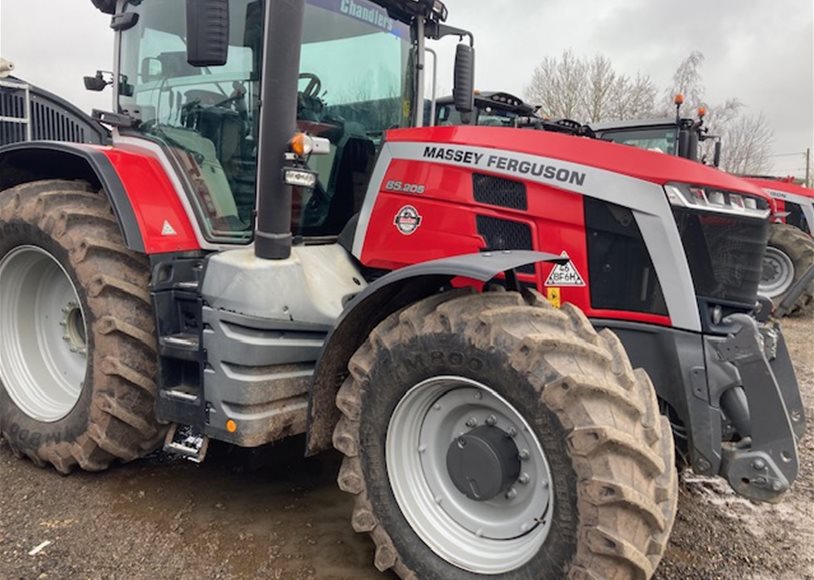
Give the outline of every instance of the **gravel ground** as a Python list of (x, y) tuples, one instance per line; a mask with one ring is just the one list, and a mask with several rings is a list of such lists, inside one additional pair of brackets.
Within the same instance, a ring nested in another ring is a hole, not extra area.
[[(268, 454), (238, 453), (214, 445), (204, 466), (155, 458), (124, 466), (100, 475), (78, 473), (66, 478), (14, 458), (0, 440), (0, 580), (20, 578), (242, 578), (356, 580), (389, 578), (372, 569), (372, 549), (367, 537), (355, 535), (349, 526), (350, 502), (334, 485), (339, 459), (333, 455), (307, 460), (296, 457), (303, 442), (280, 445)], [(679, 511), (670, 546), (656, 577), (663, 579), (814, 579), (814, 438), (809, 434), (801, 444), (801, 476), (784, 501), (776, 505), (758, 505), (735, 496), (722, 481), (683, 474)], [(814, 318), (783, 322), (811, 421), (814, 411)], [(34, 556), (29, 553), (49, 541)]]

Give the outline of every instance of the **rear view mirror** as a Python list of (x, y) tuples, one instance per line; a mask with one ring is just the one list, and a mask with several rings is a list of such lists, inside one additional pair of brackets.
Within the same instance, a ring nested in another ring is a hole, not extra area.
[(714, 151), (713, 164), (715, 168), (720, 167), (721, 158), (722, 150), (722, 144), (720, 140), (716, 140), (714, 146)]
[(223, 66), (227, 62), (229, 38), (229, 0), (186, 0), (187, 56), (187, 62), (194, 67)]
[(100, 73), (95, 76), (87, 76), (83, 77), (84, 85), (87, 91), (100, 92), (106, 88), (109, 83), (103, 78)]
[(153, 82), (161, 79), (163, 75), (163, 64), (158, 58), (148, 57), (143, 59), (141, 65), (141, 78), (142, 82), (147, 83)]
[(474, 50), (471, 46), (464, 44), (458, 44), (456, 51), (454, 78), (453, 99), (456, 110), (460, 113), (464, 124), (469, 124), (471, 120), (471, 115), (474, 110)]

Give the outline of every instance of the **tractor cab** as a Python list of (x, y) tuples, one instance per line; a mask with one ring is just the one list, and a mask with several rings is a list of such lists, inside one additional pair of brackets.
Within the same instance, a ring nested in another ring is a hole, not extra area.
[[(483, 126), (516, 127), (519, 118), (534, 117), (538, 108), (522, 101), (519, 97), (503, 92), (486, 92), (476, 91), (475, 96), (475, 112), (471, 124)], [(439, 126), (459, 125), (463, 123), (460, 114), (456, 109), (452, 95), (436, 99), (434, 125)]]
[[(263, 82), (264, 3), (260, 0), (231, 0), (228, 4), (228, 48), (223, 61), (213, 66), (192, 66), (188, 61), (185, 3), (181, 2), (124, 3), (128, 24), (122, 24), (116, 88), (118, 112), (134, 120), (128, 127), (120, 127), (118, 133), (124, 140), (137, 139), (150, 141), (169, 152), (199, 217), (205, 237), (213, 242), (248, 243), (252, 239), (258, 169), (261, 94)], [(294, 236), (320, 237), (337, 235), (360, 205), (375, 156), (386, 130), (410, 125), (415, 107), (416, 27), (413, 14), (363, 0), (309, 0), (305, 7), (297, 106), (298, 130), (328, 141), (330, 147), (310, 164), (319, 177), (315, 189), (295, 191), (293, 229)], [(430, 23), (441, 15), (430, 12)]]
[(707, 164), (706, 158), (699, 159), (699, 146), (706, 141), (711, 139), (714, 143), (712, 166), (719, 167), (721, 154), (721, 138), (711, 134), (704, 124), (705, 108), (699, 108), (697, 119), (682, 117), (680, 110), (684, 100), (682, 95), (675, 95), (676, 118), (639, 119), (627, 121), (610, 121), (593, 124), (591, 127), (599, 139), (634, 146), (639, 148), (677, 156)]

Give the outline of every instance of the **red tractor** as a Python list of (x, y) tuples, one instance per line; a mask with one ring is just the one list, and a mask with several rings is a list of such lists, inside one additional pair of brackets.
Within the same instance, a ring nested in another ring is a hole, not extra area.
[(421, 579), (651, 577), (663, 553), (676, 514), (677, 480), (670, 416), (681, 448), (697, 472), (726, 477), (736, 491), (755, 500), (777, 500), (798, 476), (797, 440), (806, 425), (798, 388), (780, 328), (755, 318), (761, 258), (768, 233), (769, 202), (761, 189), (701, 165), (616, 145), (543, 132), (481, 127), (422, 128), (425, 42), (447, 36), (469, 37), (456, 55), (456, 110), (472, 113), (474, 56), (470, 33), (444, 24), (448, 11), (439, 0), (93, 0), (111, 18), (118, 48), (114, 74), (88, 78), (92, 90), (112, 84), (116, 109), (95, 116), (114, 128), (110, 147), (35, 141), (0, 148), (0, 433), (14, 452), (67, 473), (76, 467), (96, 471), (143, 456), (164, 443), (164, 448), (201, 462), (211, 439), (251, 448), (305, 432), (309, 455), (334, 447), (346, 456), (337, 481), (354, 499), (352, 527), (373, 537), (376, 568)]
[[(814, 265), (814, 190), (796, 184), (792, 179), (757, 176), (747, 176), (743, 178), (760, 187), (770, 195), (776, 204), (776, 222), (771, 226), (769, 243), (764, 261), (764, 271), (761, 287), (767, 295), (777, 297), (782, 300), (788, 297), (793, 286), (803, 278), (807, 270)], [(786, 304), (784, 309), (793, 315), (814, 311), (814, 278), (809, 283), (808, 289), (797, 299)]]
[[(749, 181), (765, 190), (773, 200), (773, 212), (777, 217), (772, 225), (762, 270), (760, 293), (770, 298), (775, 303), (777, 315), (799, 315), (814, 309), (814, 277), (808, 273), (814, 266), (814, 225), (814, 192), (783, 180), (745, 177)], [(718, 168), (721, 155), (721, 138), (709, 134), (704, 122), (703, 108), (697, 120), (681, 117), (679, 111), (684, 99), (676, 97), (677, 115), (675, 120), (669, 119), (637, 120), (621, 122), (613, 121), (592, 126), (599, 138), (699, 161), (699, 144), (707, 140), (714, 140), (714, 152), (711, 164)]]

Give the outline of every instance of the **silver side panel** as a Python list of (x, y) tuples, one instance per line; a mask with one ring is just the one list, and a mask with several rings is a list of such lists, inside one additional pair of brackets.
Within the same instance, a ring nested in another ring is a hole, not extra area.
[(212, 308), (260, 318), (321, 325), (330, 328), (341, 313), (347, 301), (362, 290), (366, 284), (345, 250), (337, 244), (320, 246), (299, 246), (292, 249), (291, 257), (285, 260), (263, 260), (255, 256), (253, 246), (214, 254), (208, 262), (202, 286), (203, 299)]
[(663, 188), (657, 184), (601, 169), (550, 158), (513, 152), (505, 153), (520, 162), (550, 165), (585, 175), (583, 182), (563, 183), (528, 173), (524, 174), (487, 165), (489, 156), (503, 153), (496, 149), (456, 145), (447, 147), (474, 154), (475, 163), (469, 163), (425, 158), (425, 147), (446, 147), (437, 143), (388, 143), (383, 147), (368, 189), (354, 240), (353, 253), (357, 258), (361, 256), (372, 213), (387, 169), (393, 160), (425, 161), (483, 171), (512, 178), (535, 182), (630, 208), (634, 214), (654, 263), (673, 325), (686, 330), (700, 331), (701, 327), (693, 282), (680, 236)]
[[(343, 248), (335, 246), (295, 247), (289, 260), (273, 261), (256, 258), (252, 248), (234, 250), (214, 255), (208, 262), (202, 286), (203, 306), (203, 345), (206, 355), (204, 387), (209, 408), (207, 435), (242, 446), (255, 447), (287, 436), (304, 433), (307, 425), (308, 395), (316, 362), (322, 350), (326, 338), (347, 301), (364, 288), (364, 281)], [(228, 420), (236, 422), (237, 431), (231, 434), (225, 427)]]

